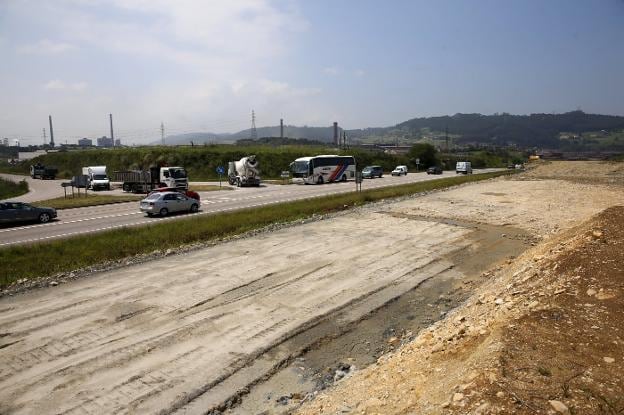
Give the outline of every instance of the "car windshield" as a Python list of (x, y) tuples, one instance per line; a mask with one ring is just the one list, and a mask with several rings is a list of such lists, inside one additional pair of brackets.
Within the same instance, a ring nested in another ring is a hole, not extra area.
[(187, 174), (185, 170), (183, 169), (169, 169), (170, 171), (171, 177), (175, 179), (179, 179), (186, 178), (187, 176)]
[(300, 161), (292, 163), (291, 167), (291, 171), (295, 173), (307, 173), (308, 171), (309, 162), (305, 161)]
[(104, 174), (97, 174), (93, 176), (94, 180), (103, 180), (107, 179), (107, 176)]
[(373, 169), (370, 167), (366, 167), (362, 170), (365, 172), (371, 171)]

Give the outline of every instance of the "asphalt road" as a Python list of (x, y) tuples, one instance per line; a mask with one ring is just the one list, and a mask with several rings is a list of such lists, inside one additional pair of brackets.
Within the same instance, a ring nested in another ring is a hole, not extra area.
[[(97, 232), (123, 227), (139, 226), (164, 221), (178, 220), (189, 216), (184, 214), (165, 217), (146, 217), (139, 209), (137, 202), (123, 203), (82, 208), (59, 210), (57, 220), (46, 224), (33, 224), (0, 228), (0, 246), (5, 246), (37, 242)], [(355, 191), (355, 183), (351, 181), (346, 183), (336, 183), (321, 185), (265, 185), (259, 188), (235, 188), (231, 190), (201, 192), (201, 210), (195, 215), (206, 215), (291, 201)], [(419, 173), (411, 173), (406, 176), (395, 177), (389, 176), (364, 181), (362, 189), (369, 189), (456, 176), (454, 172), (446, 172), (442, 176)], [(39, 195), (52, 191), (47, 188), (51, 187), (58, 193), (58, 181), (35, 181), (34, 191)], [(474, 171), (475, 174), (497, 171), (501, 169), (483, 169)]]

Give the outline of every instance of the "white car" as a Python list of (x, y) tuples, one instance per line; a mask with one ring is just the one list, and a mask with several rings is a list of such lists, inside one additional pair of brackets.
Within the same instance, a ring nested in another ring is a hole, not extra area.
[(400, 165), (396, 167), (391, 173), (392, 176), (396, 176), (407, 175), (408, 171), (408, 170), (407, 166), (403, 165)]
[(140, 210), (150, 216), (157, 214), (164, 217), (170, 213), (185, 212), (196, 213), (199, 209), (200, 202), (196, 199), (194, 199), (176, 191), (177, 192), (154, 192), (140, 202)]

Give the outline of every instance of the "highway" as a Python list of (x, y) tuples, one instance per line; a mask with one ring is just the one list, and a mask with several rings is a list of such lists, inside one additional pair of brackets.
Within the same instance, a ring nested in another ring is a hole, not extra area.
[[(73, 209), (59, 210), (57, 220), (46, 224), (33, 224), (0, 228), (0, 246), (6, 246), (39, 242), (125, 227), (138, 226), (186, 218), (188, 214), (175, 215), (164, 217), (147, 217), (138, 209), (138, 202), (123, 203)], [(355, 190), (355, 183), (351, 182), (320, 185), (280, 185), (270, 184), (255, 188), (235, 188), (229, 190), (201, 192), (201, 209), (196, 215), (208, 215), (310, 198), (350, 192)], [(373, 179), (366, 179), (361, 186), (363, 190), (417, 182), (455, 176), (455, 172), (446, 172), (442, 175), (428, 175), (424, 173), (411, 173), (406, 176), (395, 177), (389, 176)], [(501, 170), (499, 169), (476, 169), (473, 174), (478, 174)], [(37, 185), (48, 184), (59, 190), (55, 181), (39, 181)]]

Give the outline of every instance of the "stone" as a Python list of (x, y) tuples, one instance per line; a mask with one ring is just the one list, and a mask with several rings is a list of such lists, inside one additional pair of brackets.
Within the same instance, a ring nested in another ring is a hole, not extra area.
[(504, 304), (504, 300), (502, 298), (498, 298), (495, 300), (495, 304), (497, 305), (501, 305)]
[(474, 412), (475, 415), (479, 415), (487, 413), (487, 411), (490, 407), (490, 403), (486, 402), (477, 407)]
[(561, 402), (556, 400), (550, 400), (548, 401), (551, 406), (556, 412), (564, 414), (569, 414), (569, 410), (567, 406)]
[(496, 396), (499, 398), (503, 398), (505, 395), (506, 394), (502, 391), (500, 391), (496, 393)]
[(592, 236), (597, 239), (602, 237), (603, 235), (604, 234), (600, 231), (596, 230), (592, 232)]
[(588, 296), (592, 296), (596, 294), (598, 292), (594, 289), (590, 288), (591, 289), (588, 289), (586, 293)]
[(400, 343), (400, 339), (396, 337), (393, 336), (388, 339), (387, 342), (389, 345), (394, 346), (398, 345)]
[(464, 399), (464, 394), (462, 393), (454, 393), (453, 398), (452, 397), (453, 402), (458, 402)]
[(614, 363), (615, 361), (615, 359), (611, 357), (603, 357), (603, 359), (605, 362), (611, 364), (609, 363)]
[(57, 286), (59, 283), (56, 281), (52, 281), (48, 284), (51, 286)]

